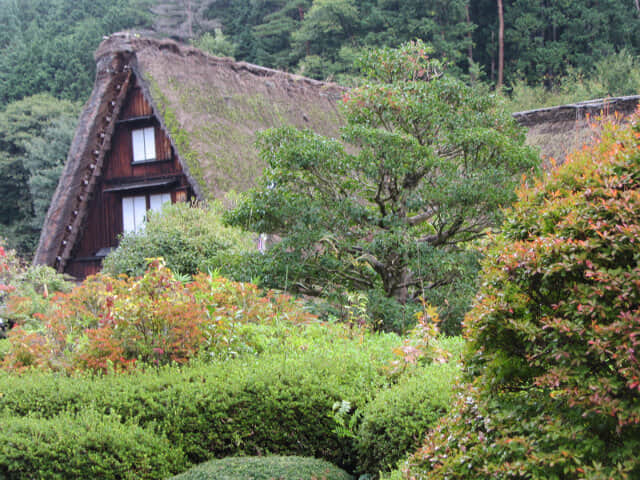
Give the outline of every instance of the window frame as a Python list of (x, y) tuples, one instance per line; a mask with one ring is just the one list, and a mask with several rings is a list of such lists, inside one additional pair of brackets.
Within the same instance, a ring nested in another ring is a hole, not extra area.
[(138, 164), (148, 163), (157, 161), (156, 138), (155, 126), (149, 125), (131, 129), (131, 137), (132, 159), (131, 163), (135, 165)]
[[(121, 208), (122, 230), (122, 234), (133, 233), (137, 233), (142, 231), (147, 220), (148, 211), (161, 211), (166, 203), (173, 204), (174, 201), (172, 191), (158, 192), (149, 192), (139, 193), (135, 195), (123, 195), (121, 198)], [(159, 203), (152, 197), (159, 197)], [(144, 204), (144, 211), (142, 211), (142, 204)]]

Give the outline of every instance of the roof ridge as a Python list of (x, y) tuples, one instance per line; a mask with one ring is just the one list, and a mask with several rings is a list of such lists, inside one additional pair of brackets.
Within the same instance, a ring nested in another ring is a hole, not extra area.
[(221, 57), (212, 55), (193, 46), (181, 43), (169, 38), (156, 38), (149, 35), (145, 32), (141, 33), (133, 31), (121, 31), (104, 37), (94, 55), (96, 62), (106, 56), (112, 56), (120, 52), (133, 53), (148, 48), (153, 48), (159, 50), (166, 50), (183, 57), (196, 56), (201, 58), (210, 64), (227, 67), (234, 71), (244, 71), (262, 77), (274, 77), (278, 76), (289, 77), (292, 81), (305, 83), (312, 86), (346, 90), (346, 88), (334, 82), (323, 81), (310, 78), (297, 74), (258, 65), (243, 61), (237, 61), (230, 57)]

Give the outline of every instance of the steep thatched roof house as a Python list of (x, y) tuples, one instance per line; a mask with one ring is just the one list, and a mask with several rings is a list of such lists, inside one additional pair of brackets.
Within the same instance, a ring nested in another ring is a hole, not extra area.
[[(336, 137), (342, 120), (336, 103), (344, 90), (338, 86), (240, 62), (209, 56), (193, 48), (182, 46), (170, 40), (154, 40), (127, 33), (119, 33), (107, 38), (96, 51), (97, 72), (94, 90), (82, 113), (64, 170), (44, 224), (34, 262), (49, 265), (79, 278), (97, 272), (106, 253), (116, 245), (120, 234), (140, 228), (146, 210), (162, 208), (162, 203), (222, 197), (231, 190), (242, 191), (253, 184), (262, 169), (254, 144), (256, 131), (285, 124), (309, 128), (321, 134)], [(518, 113), (513, 116), (529, 129), (528, 142), (541, 147), (542, 155), (559, 158), (588, 139), (592, 133), (585, 115), (617, 111), (627, 114), (634, 110), (640, 97), (627, 97)]]
[(122, 32), (106, 39), (96, 52), (97, 72), (94, 88), (81, 116), (65, 167), (45, 221), (34, 261), (82, 278), (99, 270), (102, 258), (116, 245), (120, 233), (138, 229), (147, 210), (160, 208), (162, 203), (222, 197), (227, 191), (246, 189), (262, 171), (254, 144), (256, 131), (284, 124), (310, 128), (324, 135), (337, 136), (341, 120), (337, 104), (342, 92), (338, 86), (240, 62), (211, 56), (169, 40), (156, 40)]

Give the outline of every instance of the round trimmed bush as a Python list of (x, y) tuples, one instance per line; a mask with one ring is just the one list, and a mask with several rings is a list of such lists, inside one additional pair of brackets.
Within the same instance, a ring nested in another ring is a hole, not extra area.
[(233, 457), (211, 461), (201, 464), (182, 474), (176, 476), (171, 480), (269, 480), (273, 479), (284, 480), (351, 480), (352, 478), (347, 472), (326, 461), (313, 458), (293, 456), (268, 456), (264, 457)]
[(405, 467), (407, 478), (452, 479), (605, 479), (640, 478), (640, 309), (640, 125), (606, 126), (601, 141), (574, 154), (568, 163), (531, 188), (522, 190), (519, 202), (507, 216), (503, 233), (497, 236), (487, 252), (480, 291), (475, 306), (466, 319), (466, 335), (471, 339), (466, 360), (469, 384), (456, 406)]
[(104, 260), (103, 271), (113, 275), (124, 273), (130, 276), (138, 276), (143, 274), (148, 266), (145, 259), (162, 257), (170, 269), (183, 275), (193, 275), (197, 273), (218, 270), (226, 274), (230, 273), (230, 265), (236, 265), (240, 255), (257, 250), (250, 236), (237, 228), (224, 226), (221, 219), (221, 207), (201, 204), (191, 206), (185, 202), (164, 206), (161, 214), (151, 212), (143, 230), (124, 235), (117, 249), (109, 254)]

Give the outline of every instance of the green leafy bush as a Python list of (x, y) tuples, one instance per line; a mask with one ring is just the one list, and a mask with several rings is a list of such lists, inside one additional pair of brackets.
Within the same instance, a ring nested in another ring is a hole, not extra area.
[(88, 408), (121, 416), (123, 420), (144, 427), (152, 427), (185, 453), (189, 461), (197, 463), (216, 457), (265, 454), (298, 455), (324, 458), (345, 468), (355, 468), (355, 453), (352, 441), (334, 434), (334, 422), (329, 416), (333, 404), (342, 399), (350, 399), (356, 407), (364, 405), (373, 394), (386, 386), (388, 381), (384, 370), (392, 358), (393, 336), (371, 336), (340, 340), (334, 336), (328, 341), (304, 345), (281, 353), (243, 356), (231, 361), (214, 361), (196, 366), (168, 367), (133, 372), (127, 375), (81, 376), (69, 377), (51, 372), (31, 372), (20, 375), (0, 372), (0, 411), (5, 410), (16, 416), (29, 415), (51, 419), (63, 412), (80, 412)]
[(58, 273), (52, 268), (41, 265), (28, 265), (18, 256), (14, 250), (8, 250), (3, 247), (4, 241), (0, 240), (0, 338), (4, 337), (7, 331), (17, 324), (31, 328), (36, 328), (39, 323), (38, 317), (42, 317), (50, 311), (51, 303), (51, 296), (56, 292), (68, 292), (74, 285), (63, 275)]
[[(183, 363), (199, 355), (207, 358), (223, 358), (285, 347), (301, 337), (307, 337), (306, 326), (319, 322), (290, 296), (261, 291), (253, 284), (233, 282), (221, 277), (200, 274), (185, 286), (160, 260), (152, 261), (145, 275), (133, 279), (124, 275), (115, 278), (100, 274), (88, 279), (68, 294), (59, 294), (49, 303), (46, 316), (38, 312), (29, 317), (29, 311), (22, 312), (35, 327), (30, 329), (21, 324), (8, 334), (12, 345), (1, 364), (4, 369), (19, 370), (30, 367), (69, 371), (79, 370), (107, 371), (110, 368), (128, 370), (140, 363), (158, 365), (171, 362)], [(323, 324), (332, 335), (349, 335), (344, 328)], [(280, 341), (290, 335), (292, 342)], [(18, 306), (26, 310), (21, 302)]]
[(398, 384), (380, 393), (361, 410), (362, 419), (357, 432), (356, 440), (359, 462), (359, 469), (363, 472), (374, 473), (391, 469), (401, 459), (416, 449), (422, 442), (426, 433), (448, 409), (453, 393), (453, 386), (460, 370), (458, 362), (452, 361), (444, 364), (432, 364), (420, 368), (408, 375), (401, 378)]
[(595, 65), (593, 71), (586, 74), (578, 70), (569, 68), (567, 74), (559, 78), (556, 85), (549, 88), (543, 84), (531, 85), (524, 79), (519, 79), (512, 83), (508, 103), (509, 110), (514, 112), (545, 107), (574, 103), (592, 99), (614, 96), (635, 95), (640, 94), (640, 60), (627, 49), (623, 49), (617, 53), (603, 56)]
[(190, 470), (173, 478), (173, 480), (269, 480), (273, 479), (286, 480), (348, 480), (352, 478), (349, 474), (328, 462), (319, 459), (293, 456), (287, 457), (267, 456), (265, 457), (234, 457), (211, 461), (197, 466)]
[(221, 207), (200, 204), (192, 206), (184, 202), (164, 206), (161, 214), (151, 214), (143, 230), (124, 235), (117, 249), (104, 259), (103, 272), (114, 275), (124, 273), (130, 276), (142, 275), (146, 270), (148, 258), (163, 258), (166, 264), (172, 271), (185, 275), (193, 275), (197, 273), (218, 270), (225, 275), (229, 264), (236, 265), (238, 256), (256, 249), (250, 235), (238, 229), (221, 225)]
[(100, 414), (90, 410), (85, 410), (78, 415), (65, 413), (47, 420), (29, 416), (23, 417), (8, 416), (6, 412), (0, 416), (0, 477), (7, 479), (85, 479), (89, 478), (112, 479), (159, 479), (183, 470), (186, 464), (183, 453), (161, 436), (132, 424), (123, 424), (118, 417)]
[(58, 296), (53, 302), (49, 315), (45, 318), (41, 316), (40, 328), (34, 330), (17, 326), (8, 335), (13, 347), (3, 360), (3, 367), (12, 370), (34, 367), (61, 370), (87, 369), (105, 371), (111, 366), (120, 369), (127, 369), (139, 362), (162, 364), (169, 362), (183, 362), (196, 355), (204, 338), (203, 324), (206, 319), (203, 306), (197, 304), (188, 289), (173, 278), (172, 273), (156, 261), (144, 276), (137, 279), (122, 277), (117, 279), (102, 275), (93, 276), (68, 294)]
[(406, 478), (425, 477), (432, 479), (606, 479), (640, 478), (640, 363), (637, 357), (640, 335), (640, 124), (624, 126), (605, 125), (601, 141), (574, 154), (563, 167), (551, 173), (546, 180), (520, 192), (520, 200), (507, 215), (503, 233), (495, 237), (486, 255), (481, 289), (474, 308), (466, 320), (466, 335), (471, 339), (466, 360), (469, 384), (452, 410), (405, 467)]

